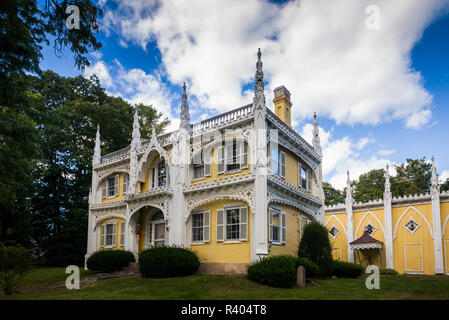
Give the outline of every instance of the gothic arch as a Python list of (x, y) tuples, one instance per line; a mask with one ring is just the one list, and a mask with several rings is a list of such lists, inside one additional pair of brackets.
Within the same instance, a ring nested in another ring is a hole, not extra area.
[(97, 189), (99, 189), (104, 180), (108, 178), (110, 176), (114, 174), (121, 173), (125, 173), (129, 174), (129, 171), (126, 169), (120, 169), (116, 168), (118, 169), (112, 169), (107, 171), (103, 173), (99, 179), (98, 186), (97, 184)]
[(345, 234), (346, 237), (346, 229), (344, 225), (338, 217), (334, 215), (331, 215), (331, 216), (328, 220), (326, 224), (326, 226), (330, 223), (332, 219), (334, 219), (339, 223), (343, 230)]
[(209, 198), (203, 199), (193, 204), (192, 205), (192, 206), (188, 208), (188, 215), (184, 218), (186, 223), (190, 216), (192, 211), (196, 208), (209, 203), (212, 202), (222, 200), (236, 200), (243, 201), (248, 204), (252, 214), (254, 213), (252, 205), (250, 200), (249, 200), (243, 196), (235, 194), (231, 194), (233, 195), (219, 195), (213, 196)]
[(445, 220), (443, 224), (442, 231), (441, 229), (442, 238), (444, 237), (446, 226), (448, 225), (449, 219), (449, 215), (448, 215)]
[(431, 227), (428, 221), (425, 217), (419, 210), (412, 206), (410, 206), (404, 211), (398, 220), (394, 229), (393, 240), (397, 239), (396, 238), (396, 234), (399, 224), (408, 211), (412, 209), (423, 218), (423, 219), (427, 225), (432, 239), (434, 239), (434, 235)]
[(317, 221), (316, 216), (315, 218), (316, 215), (309, 209), (303, 206), (298, 203), (290, 201), (286, 199), (279, 198), (275, 198), (269, 197), (268, 200), (268, 205), (270, 205), (270, 203), (274, 203), (283, 204), (292, 207), (301, 211), (312, 219), (312, 220)]
[(106, 214), (108, 215), (97, 217), (95, 219), (94, 230), (96, 229), (98, 225), (102, 223), (104, 221), (110, 219), (116, 218), (123, 219), (126, 221), (126, 216), (122, 214)]
[(139, 212), (140, 209), (147, 207), (152, 207), (160, 210), (163, 214), (165, 220), (169, 219), (168, 218), (168, 215), (166, 211), (167, 210), (164, 206), (154, 203), (142, 203), (141, 205), (137, 206), (134, 208), (132, 208), (132, 212), (130, 209), (130, 213), (128, 217), (126, 218), (128, 223), (137, 212)]
[(161, 146), (157, 140), (157, 137), (154, 131), (150, 142), (148, 146), (146, 147), (147, 149), (141, 159), (139, 160), (137, 168), (137, 173), (136, 178), (137, 176), (138, 178), (141, 173), (143, 165), (147, 160), (148, 157), (152, 151), (156, 151), (159, 154), (160, 158), (164, 158), (165, 164), (166, 164), (167, 176), (167, 181), (169, 180), (171, 172), (171, 163), (170, 158), (166, 150)]
[(380, 221), (371, 211), (367, 211), (363, 216), (360, 221), (358, 225), (357, 226), (355, 233), (353, 236), (356, 237), (360, 228), (361, 225), (365, 218), (369, 215), (371, 215), (377, 222), (380, 226), (383, 233), (384, 239), (385, 237), (385, 232), (384, 227)]

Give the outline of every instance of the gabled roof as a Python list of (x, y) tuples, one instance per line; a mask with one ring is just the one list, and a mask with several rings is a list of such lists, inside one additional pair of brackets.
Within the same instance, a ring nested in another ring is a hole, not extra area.
[(367, 249), (378, 248), (382, 248), (382, 246), (383, 242), (380, 241), (371, 237), (367, 231), (365, 231), (361, 237), (351, 242), (350, 245), (351, 249)]

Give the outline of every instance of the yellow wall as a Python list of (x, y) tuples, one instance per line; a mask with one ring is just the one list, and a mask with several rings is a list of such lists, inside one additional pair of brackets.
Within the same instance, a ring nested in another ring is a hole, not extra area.
[[(423, 218), (413, 209), (410, 209), (397, 224), (400, 217), (409, 207), (392, 207), (393, 233), (397, 225), (396, 238), (393, 235), (394, 261), (395, 269), (400, 273), (405, 273), (405, 250), (407, 253), (407, 265), (418, 265), (421, 269), (421, 252), (422, 254), (422, 262), (424, 269), (424, 274), (434, 274), (434, 246), (432, 237), (427, 224)], [(432, 215), (431, 204), (430, 204), (412, 206), (422, 213), (429, 223), (431, 230), (432, 228)], [(420, 226), (412, 235), (404, 226), (409, 220), (411, 216)], [(413, 247), (414, 244), (419, 244), (422, 250), (415, 250), (418, 246)]]
[(440, 206), (441, 223), (442, 229), (446, 220), (447, 222), (445, 227), (442, 231), (442, 235), (443, 247), (442, 245), (443, 253), (443, 257), (444, 269), (446, 274), (449, 274), (449, 218), (448, 220), (449, 214), (449, 202), (445, 202), (447, 203), (441, 203)]
[[(251, 234), (251, 213), (248, 206), (248, 241), (243, 241), (239, 243), (216, 242), (216, 226), (217, 218), (216, 211), (219, 209), (223, 209), (223, 204), (240, 202), (233, 200), (221, 200), (219, 201), (215, 201), (201, 207), (205, 211), (210, 211), (210, 242), (208, 243), (196, 245), (197, 244), (191, 244), (191, 249), (197, 253), (201, 263), (249, 263), (251, 259), (251, 248), (250, 244)], [(191, 227), (191, 219), (190, 216), (187, 226), (187, 242), (190, 243)], [(247, 203), (244, 203), (240, 206), (247, 207)]]
[(120, 239), (121, 227), (121, 223), (126, 221), (123, 219), (117, 218), (114, 218), (110, 219), (105, 219), (101, 221), (98, 227), (101, 229), (99, 229), (100, 237), (100, 245), (101, 245), (102, 230), (102, 226), (107, 222), (109, 223), (113, 221), (117, 224), (116, 246), (112, 248), (102, 248), (100, 247), (100, 250), (117, 249), (124, 249), (124, 246), (120, 246)]
[[(301, 188), (299, 184), (299, 158), (294, 154), (288, 150), (283, 148), (279, 145), (280, 151), (281, 151), (285, 152), (286, 156), (286, 174), (285, 181), (290, 184), (298, 188)], [(312, 194), (313, 186), (313, 172), (310, 167), (303, 163), (310, 171), (312, 176), (311, 183), (310, 194)]]
[(329, 234), (330, 243), (331, 243), (333, 257), (335, 260), (348, 261), (348, 251), (346, 233), (345, 229), (346, 229), (346, 213), (341, 213), (333, 215), (325, 215), (325, 223), (328, 230), (332, 229), (334, 225), (340, 232), (335, 239)]

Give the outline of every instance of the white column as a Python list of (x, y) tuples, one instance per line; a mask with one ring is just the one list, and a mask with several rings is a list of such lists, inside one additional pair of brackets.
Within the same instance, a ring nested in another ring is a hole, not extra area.
[(354, 263), (354, 251), (352, 250), (351, 249), (349, 244), (354, 240), (353, 223), (353, 206), (352, 189), (350, 184), (349, 171), (347, 173), (347, 183), (346, 200), (345, 205), (346, 203), (346, 207), (347, 229), (347, 234), (348, 256), (348, 262)]
[(390, 187), (390, 183), (389, 168), (387, 164), (385, 174), (386, 181), (385, 183), (384, 202), (385, 228), (385, 242), (386, 264), (386, 268), (394, 269), (393, 246), (393, 241), (392, 218), (392, 195)]
[(435, 274), (443, 274), (444, 272), (443, 260), (442, 239), (441, 225), (440, 204), (440, 193), (438, 181), (436, 173), (436, 169), (434, 159), (432, 156), (432, 181), (430, 194), (431, 194), (432, 215), (434, 236), (434, 246), (435, 268)]

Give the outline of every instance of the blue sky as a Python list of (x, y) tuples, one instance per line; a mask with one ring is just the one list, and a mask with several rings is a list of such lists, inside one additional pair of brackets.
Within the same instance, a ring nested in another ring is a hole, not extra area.
[[(173, 121), (171, 129), (177, 128), (182, 81), (187, 81), (193, 122), (251, 102), (257, 48), (262, 47), (268, 106), (273, 99), (272, 88), (282, 84), (292, 92), (294, 128), (310, 142), (313, 111), (318, 113), (324, 152), (323, 162), (325, 179), (340, 188), (344, 186), (346, 169), (350, 169), (352, 179), (371, 169), (404, 162), (408, 158), (435, 157), (440, 178), (449, 178), (449, 150), (446, 143), (449, 139), (449, 19), (447, 0), (368, 1), (362, 0), (338, 0), (330, 2), (322, 0), (282, 1), (251, 0), (245, 1), (184, 1), (162, 2), (151, 0), (120, 1), (116, 0), (102, 0), (101, 4), (106, 13), (101, 25), (102, 30), (98, 37), (104, 46), (90, 57), (93, 66), (83, 72), (75, 69), (72, 55), (68, 50), (63, 57), (56, 57), (51, 47), (45, 48), (41, 67), (66, 76), (97, 74), (108, 93), (122, 97), (134, 103), (141, 102), (152, 104)], [(369, 4), (379, 7), (379, 29), (369, 31), (364, 23), (371, 15), (364, 10)]]

